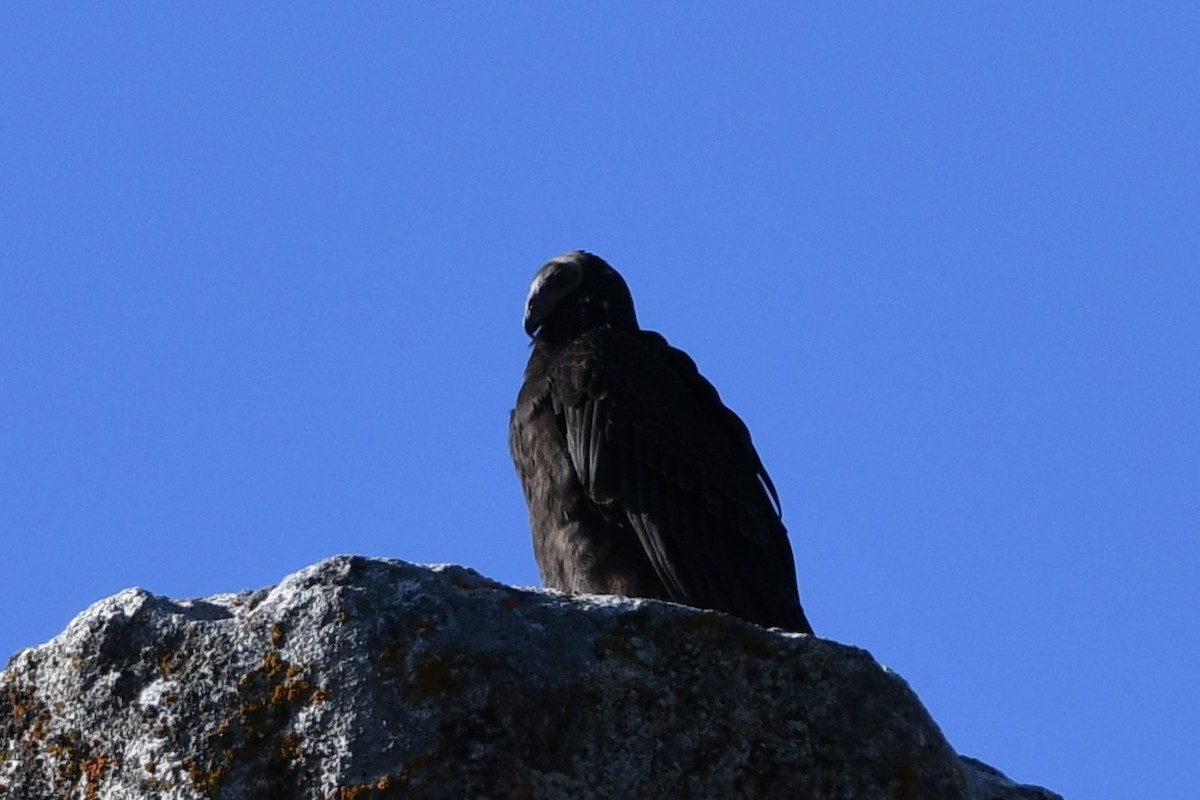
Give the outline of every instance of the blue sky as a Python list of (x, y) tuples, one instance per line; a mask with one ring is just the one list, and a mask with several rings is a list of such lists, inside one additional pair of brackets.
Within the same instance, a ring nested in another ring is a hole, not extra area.
[(270, 585), (289, 572), (339, 552), (465, 564), (511, 584), (536, 584), (523, 502), (506, 450), (506, 422), (527, 354), (520, 307), (536, 267), (564, 249), (590, 248), (625, 273), (644, 323), (686, 349), (749, 425), (782, 497), (806, 608), (819, 634), (868, 649), (912, 684), (957, 749), (1074, 798), (1183, 797), (1194, 791), (1200, 710), (1200, 424), (1200, 13), (1194, 4), (757, 4), (748, 9), (716, 4), (404, 4), (28, 4), (0, 8), (0, 522), (5, 580), (0, 583), (0, 659), (56, 635), (79, 609), (128, 585), (185, 597)]

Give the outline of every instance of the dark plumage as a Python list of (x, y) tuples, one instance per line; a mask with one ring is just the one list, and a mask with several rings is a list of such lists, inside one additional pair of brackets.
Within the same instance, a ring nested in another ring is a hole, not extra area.
[(548, 262), (535, 276), (526, 302), (524, 327), (533, 340), (532, 353), (510, 422), (509, 445), (530, 511), (535, 556), (545, 585), (567, 591), (649, 597), (724, 611), (763, 625), (812, 633), (799, 601), (791, 548), (780, 515), (777, 495), (742, 420), (726, 406), (686, 353), (670, 346), (660, 334), (639, 329), (630, 293), (622, 277), (598, 256), (576, 250)]

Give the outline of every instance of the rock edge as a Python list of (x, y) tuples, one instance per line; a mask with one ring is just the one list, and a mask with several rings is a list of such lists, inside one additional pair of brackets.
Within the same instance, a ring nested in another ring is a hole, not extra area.
[(263, 798), (512, 797), (517, 798), (756, 797), (1048, 800), (1059, 796), (1039, 787), (1017, 785), (984, 763), (957, 756), (908, 685), (864, 651), (818, 638), (765, 629), (722, 614), (647, 600), (583, 596), (510, 588), (457, 565), (428, 567), (390, 560), (338, 555), (296, 573), (269, 589), (181, 602), (132, 588), (92, 605), (51, 642), (18, 653), (0, 675), (0, 798)]

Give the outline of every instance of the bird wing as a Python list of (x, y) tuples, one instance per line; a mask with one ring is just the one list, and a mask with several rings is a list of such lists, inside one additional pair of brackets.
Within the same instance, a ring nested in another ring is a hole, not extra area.
[(655, 333), (601, 327), (579, 336), (554, 359), (548, 371), (551, 398), (574, 467), (586, 494), (604, 513), (627, 518), (671, 599), (700, 607), (718, 608), (766, 624), (798, 630), (809, 630), (800, 608), (791, 549), (779, 514), (778, 497), (741, 420), (722, 403), (716, 389), (699, 374), (692, 359)]

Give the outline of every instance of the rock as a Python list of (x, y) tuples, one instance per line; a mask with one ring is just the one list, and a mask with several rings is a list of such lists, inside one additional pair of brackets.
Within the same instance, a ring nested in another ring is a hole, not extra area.
[(731, 617), (654, 601), (561, 595), (506, 587), (459, 566), (425, 567), (397, 561), (338, 556), (296, 573), (272, 589), (179, 602), (133, 588), (96, 604), (48, 644), (18, 653), (0, 676), (0, 798), (46, 798), (486, 798), (969, 798), (976, 800), (1055, 798), (1048, 790), (1016, 785), (988, 766), (956, 755), (907, 685), (861, 650), (803, 635), (766, 630)]

